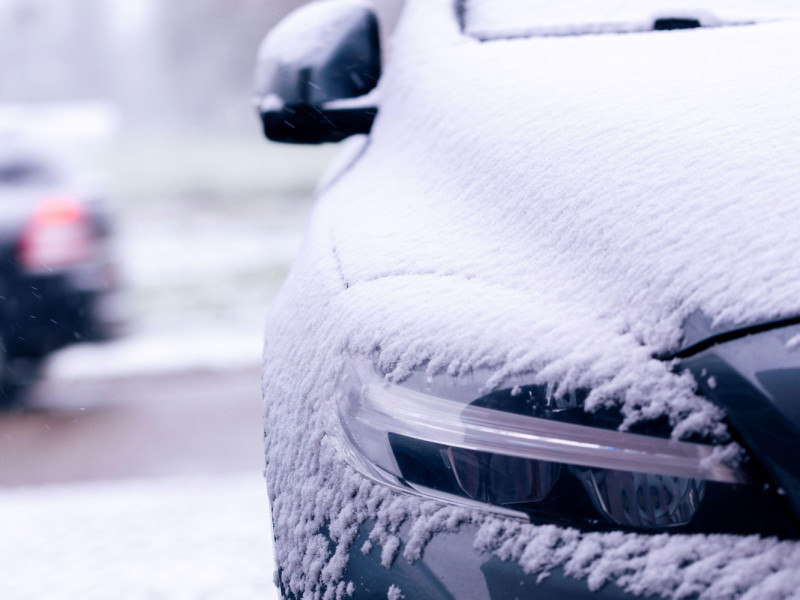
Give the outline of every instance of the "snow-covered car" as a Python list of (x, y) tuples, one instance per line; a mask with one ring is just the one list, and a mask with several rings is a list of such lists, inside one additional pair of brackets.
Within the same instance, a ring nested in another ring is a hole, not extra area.
[(35, 381), (43, 363), (52, 352), (74, 343), (109, 339), (119, 332), (122, 319), (118, 306), (118, 281), (116, 265), (110, 251), (111, 223), (104, 197), (88, 186), (76, 182), (74, 174), (57, 155), (39, 146), (19, 142), (15, 139), (0, 137), (0, 251), (2, 258), (0, 269), (0, 406), (6, 406), (23, 398), (22, 392)]
[(800, 76), (800, 10), (791, 2), (746, 0), (646, 1), (407, 0), (396, 28), (379, 43), (381, 23), (369, 2), (332, 0), (302, 7), (269, 33), (260, 49), (256, 80), (257, 102), (267, 137), (278, 141), (321, 142), (348, 138), (340, 160), (322, 182), (304, 247), (269, 315), (264, 356), (266, 475), (274, 527), (277, 583), (284, 598), (399, 598), (456, 599), (676, 597), (683, 598), (796, 598), (800, 577), (800, 234)]

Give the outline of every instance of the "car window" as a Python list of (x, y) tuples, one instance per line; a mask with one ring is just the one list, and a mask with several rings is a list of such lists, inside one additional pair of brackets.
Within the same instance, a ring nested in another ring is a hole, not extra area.
[(548, 2), (525, 0), (461, 0), (462, 25), (466, 33), (483, 40), (514, 37), (550, 36), (652, 31), (659, 29), (678, 29), (693, 25), (713, 27), (729, 25), (744, 25), (762, 21), (800, 17), (800, 4), (795, 0), (657, 0), (561, 0), (557, 2)]

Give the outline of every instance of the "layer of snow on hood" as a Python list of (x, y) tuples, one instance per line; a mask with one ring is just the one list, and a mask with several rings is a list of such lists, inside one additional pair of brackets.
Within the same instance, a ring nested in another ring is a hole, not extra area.
[(800, 17), (800, 6), (794, 0), (694, 0), (690, 2), (674, 0), (569, 0), (558, 2), (531, 2), (527, 0), (464, 0), (465, 32), (480, 38), (512, 37), (530, 35), (571, 35), (583, 33), (642, 31), (651, 29), (656, 18), (686, 18), (697, 19), (704, 26), (738, 25), (761, 21)]
[(348, 291), (336, 300), (360, 338), (382, 348), (385, 363), (404, 369), (429, 359), (435, 369), (458, 363), (495, 365), (507, 372), (535, 372), (540, 381), (593, 389), (590, 406), (621, 400), (630, 419), (667, 413), (676, 424), (694, 415), (682, 428), (712, 428), (712, 411), (695, 398), (691, 376), (675, 376), (670, 365), (651, 359), (678, 347), (685, 318), (698, 310), (718, 324), (744, 324), (800, 314), (800, 239), (796, 234), (800, 181), (800, 121), (795, 118), (800, 82), (795, 75), (800, 26), (795, 22), (641, 35), (525, 39), (480, 43), (460, 34), (447, 2), (420, 8), (411, 3), (384, 77), (381, 110), (363, 159), (325, 195), (318, 209)]
[[(590, 407), (618, 403), (628, 421), (668, 415), (678, 435), (699, 429), (723, 435), (719, 411), (696, 395), (694, 378), (652, 357), (679, 345), (683, 320), (698, 309), (720, 323), (744, 323), (800, 313), (800, 239), (796, 234), (800, 184), (800, 123), (795, 115), (800, 93), (796, 64), (800, 25), (784, 23), (643, 35), (542, 38), (481, 43), (461, 33), (450, 0), (410, 0), (381, 83), (381, 109), (364, 153), (319, 198), (304, 248), (270, 314), (264, 356), (267, 481), (271, 496), (281, 582), (298, 597), (345, 597), (349, 586), (341, 579), (360, 523), (377, 518), (372, 537), (388, 567), (400, 552), (413, 561), (432, 533), (468, 522), (482, 527), (477, 548), (521, 562), (528, 571), (544, 575), (559, 565), (593, 585), (611, 580), (629, 591), (704, 595), (711, 598), (788, 597), (796, 592), (797, 544), (756, 538), (593, 534), (491, 519), (482, 514), (401, 496), (366, 480), (347, 465), (330, 437), (337, 428), (334, 405), (344, 351), (367, 355), (378, 349), (381, 366), (397, 377), (424, 363), (432, 370), (490, 367), (499, 386), (507, 375), (521, 374), (566, 388), (591, 387)], [(402, 541), (398, 531), (404, 522), (411, 532)]]

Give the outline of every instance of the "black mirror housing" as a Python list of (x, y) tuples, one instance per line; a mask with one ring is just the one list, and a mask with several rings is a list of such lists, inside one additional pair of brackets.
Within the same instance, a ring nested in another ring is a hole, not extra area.
[(370, 131), (378, 107), (367, 96), (376, 86), (381, 73), (379, 30), (376, 15), (367, 2), (356, 0), (326, 0), (312, 3), (294, 11), (268, 34), (260, 48), (256, 73), (256, 98), (265, 136), (274, 141), (293, 143), (312, 143), (337, 142), (351, 135)]

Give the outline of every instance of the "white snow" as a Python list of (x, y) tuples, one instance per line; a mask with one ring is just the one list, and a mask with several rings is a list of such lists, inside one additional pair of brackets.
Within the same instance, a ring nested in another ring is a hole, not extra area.
[[(452, 530), (467, 522), (483, 525), (476, 547), (516, 561), (543, 577), (558, 564), (595, 587), (607, 580), (633, 592), (711, 598), (788, 598), (796, 594), (797, 543), (736, 537), (604, 535), (527, 525), (398, 495), (361, 477), (349, 468), (329, 436), (338, 428), (333, 405), (344, 351), (365, 355), (379, 349), (381, 365), (396, 378), (427, 362), (429, 370), (491, 367), (495, 386), (514, 374), (568, 389), (591, 387), (589, 407), (618, 404), (628, 422), (668, 415), (676, 436), (704, 430), (726, 439), (720, 411), (697, 395), (694, 377), (652, 357), (677, 348), (687, 316), (701, 310), (717, 324), (737, 325), (800, 313), (800, 239), (796, 234), (800, 184), (800, 121), (796, 117), (800, 86), (796, 73), (800, 25), (794, 21), (652, 34), (557, 37), (480, 42), (461, 33), (450, 0), (411, 0), (395, 36), (381, 84), (381, 108), (365, 151), (320, 196), (302, 252), (269, 315), (264, 358), (267, 476), (284, 585), (298, 595), (339, 597), (348, 553), (360, 522), (378, 518), (370, 538), (387, 565), (399, 554), (416, 559), (434, 532)], [(327, 523), (333, 551), (321, 531)]]
[(352, 18), (353, 10), (371, 5), (368, 0), (336, 0), (310, 3), (295, 10), (269, 32), (259, 48), (255, 87), (258, 96), (266, 97), (267, 88), (273, 77), (273, 68), (280, 68), (285, 65), (300, 68), (313, 65), (312, 60), (331, 50), (334, 43), (341, 37), (343, 28)]
[(774, 539), (761, 539), (756, 536), (741, 537), (727, 536), (687, 536), (664, 534), (652, 536), (625, 534), (621, 532), (582, 534), (575, 530), (566, 530), (553, 526), (536, 527), (496, 521), (487, 521), (476, 538), (476, 548), (493, 552), (503, 560), (518, 560), (526, 572), (546, 575), (557, 566), (562, 566), (567, 574), (586, 579), (590, 589), (596, 590), (606, 583), (614, 582), (627, 591), (641, 595), (658, 595), (674, 598), (698, 597), (710, 599), (737, 598), (752, 600), (763, 598), (794, 598), (800, 578), (796, 569), (800, 556), (800, 545), (794, 542), (779, 542)]
[(402, 593), (401, 589), (395, 585), (391, 585), (388, 590), (387, 595), (387, 600), (399, 600), (405, 597)]
[(82, 380), (122, 378), (143, 375), (181, 373), (195, 371), (218, 371), (254, 367), (260, 364), (263, 337), (257, 328), (247, 331), (201, 327), (195, 332), (170, 332), (128, 336), (114, 342), (76, 345), (53, 356), (47, 366), (47, 376), (52, 379), (77, 381)]
[(3, 566), (0, 581), (0, 596), (5, 600), (73, 600), (77, 598), (88, 600), (182, 600), (212, 599), (227, 600), (270, 600), (279, 596), (271, 581), (273, 569), (269, 512), (265, 498), (263, 478), (257, 472), (223, 476), (111, 482), (0, 490), (0, 562)]
[(800, 335), (796, 335), (788, 340), (785, 345), (788, 350), (794, 350), (800, 347)]
[(259, 50), (259, 61), (266, 57), (279, 56), (287, 63), (294, 63), (313, 58), (318, 52), (328, 50), (328, 44), (337, 38), (342, 26), (352, 18), (353, 9), (369, 6), (369, 0), (339, 0), (318, 2), (298, 8), (272, 29), (266, 37)]

